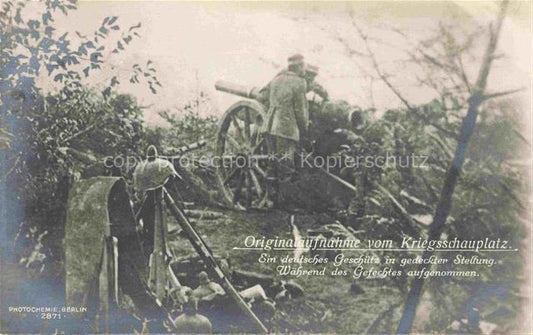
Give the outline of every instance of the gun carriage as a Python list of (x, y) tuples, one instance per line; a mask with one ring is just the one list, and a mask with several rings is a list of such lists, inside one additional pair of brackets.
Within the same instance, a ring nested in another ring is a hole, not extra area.
[[(221, 119), (216, 139), (215, 154), (220, 161), (216, 163), (216, 172), (218, 187), (227, 205), (239, 208), (258, 208), (265, 207), (268, 203), (266, 189), (268, 166), (273, 163), (273, 158), (267, 147), (264, 137), (261, 133), (261, 128), (268, 109), (268, 97), (266, 91), (255, 88), (249, 89), (243, 86), (223, 81), (217, 81), (215, 86), (217, 90), (235, 95), (245, 99), (236, 102), (228, 108)], [(307, 145), (308, 154), (326, 156), (338, 151), (345, 142), (345, 130), (356, 131), (364, 124), (364, 113), (360, 108), (350, 105), (344, 101), (324, 101), (312, 99), (309, 101), (310, 127), (307, 138), (303, 140)], [(334, 179), (346, 185), (352, 186), (336, 175), (323, 170)]]

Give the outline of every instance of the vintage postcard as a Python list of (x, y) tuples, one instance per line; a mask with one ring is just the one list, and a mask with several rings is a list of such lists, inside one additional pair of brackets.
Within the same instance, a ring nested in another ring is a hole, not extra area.
[(464, 334), (532, 334), (532, 326), (532, 65), (532, 1), (461, 1), (245, 2), (1, 0), (0, 15), (0, 334), (189, 334), (193, 333)]

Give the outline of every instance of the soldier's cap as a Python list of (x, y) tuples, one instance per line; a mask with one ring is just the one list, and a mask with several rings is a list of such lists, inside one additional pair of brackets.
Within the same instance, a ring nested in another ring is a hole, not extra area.
[(313, 65), (309, 64), (307, 64), (306, 67), (306, 73), (314, 75), (317, 75), (319, 70), (318, 66)]
[(304, 62), (304, 57), (300, 54), (296, 54), (294, 55), (289, 57), (288, 60), (289, 65), (296, 65), (303, 64)]
[(209, 280), (207, 273), (205, 271), (201, 271), (198, 275), (198, 277), (200, 284), (206, 284), (210, 281)]

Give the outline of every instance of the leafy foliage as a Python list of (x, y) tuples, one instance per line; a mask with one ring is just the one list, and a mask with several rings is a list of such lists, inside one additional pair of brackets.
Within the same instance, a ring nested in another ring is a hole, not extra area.
[[(364, 231), (363, 236), (370, 239), (383, 238), (394, 240), (400, 247), (403, 236), (428, 238), (428, 226), (435, 212), (447, 170), (455, 153), (464, 116), (473, 90), (462, 63), (464, 59), (479, 62), (480, 56), (475, 54), (474, 42), (486, 41), (486, 31), (463, 32), (457, 27), (441, 24), (433, 37), (416, 44), (409, 60), (419, 67), (425, 76), (418, 78), (420, 86), (433, 88), (439, 97), (423, 106), (412, 105), (389, 80), (389, 76), (374, 62), (379, 77), (388, 84), (406, 108), (387, 112), (361, 134), (361, 139), (353, 145), (352, 151), (357, 154), (384, 155), (388, 152), (395, 155), (427, 157), (426, 167), (391, 167), (353, 172), (357, 184), (364, 189), (356, 198), (346, 223)], [(505, 239), (514, 247), (520, 246), (522, 227), (518, 215), (524, 208), (522, 203), (526, 190), (522, 187), (526, 171), (509, 162), (520, 159), (519, 151), (521, 143), (519, 114), (515, 100), (509, 98), (505, 100), (485, 101), (468, 148), (467, 157), (453, 195), (453, 204), (442, 239), (492, 240)], [(464, 318), (472, 308), (478, 308), (488, 321), (499, 324), (502, 329), (512, 328), (512, 319), (517, 316), (517, 289), (520, 283), (513, 276), (521, 272), (522, 264), (517, 253), (499, 252), (477, 256), (494, 258), (496, 264), (491, 267), (475, 267), (481, 276), (464, 280), (441, 278), (428, 280), (428, 291), (432, 308), (430, 320), (423, 331), (444, 332), (453, 320)], [(409, 284), (408, 278), (391, 281), (404, 295)], [(443, 256), (453, 260), (461, 252), (448, 252)], [(437, 270), (450, 269), (455, 265), (436, 266)], [(415, 253), (404, 252), (403, 257), (416, 257)], [(386, 333), (395, 330), (383, 328)], [(370, 58), (375, 59), (369, 48)], [(361, 33), (364, 41), (368, 38)]]
[(182, 106), (179, 107), (176, 113), (171, 113), (164, 111), (159, 112), (159, 115), (171, 125), (166, 133), (165, 144), (169, 146), (179, 146), (203, 140), (207, 141), (207, 148), (200, 153), (214, 152), (215, 137), (218, 125), (218, 121), (217, 117), (211, 115), (207, 116), (202, 116), (212, 108), (210, 98), (204, 92), (200, 92), (197, 98), (187, 102)]
[[(100, 69), (110, 55), (122, 52), (131, 41), (138, 36), (139, 23), (122, 31), (115, 16), (106, 17), (98, 29), (91, 35), (85, 36), (76, 31), (77, 37), (70, 38), (69, 33), (60, 33), (52, 26), (56, 18), (77, 9), (75, 1), (47, 1), (41, 3), (34, 3), (29, 9), (25, 1), (4, 1), (1, 6), (0, 19), (0, 42), (2, 49), (0, 56), (0, 142), (2, 149), (10, 149), (2, 152), (0, 181), (4, 189), (9, 191), (4, 202), (11, 211), (7, 217), (8, 236), (15, 238), (15, 245), (21, 246), (17, 255), (28, 266), (52, 271), (55, 276), (60, 270), (60, 263), (50, 263), (55, 269), (49, 269), (42, 266), (44, 260), (60, 260), (65, 206), (69, 187), (73, 181), (90, 172), (92, 166), (101, 174), (106, 172), (102, 167), (105, 156), (140, 154), (141, 148), (146, 143), (141, 111), (133, 97), (113, 92), (121, 79), (116, 76), (110, 77), (101, 92), (87, 87), (84, 79)], [(134, 82), (146, 82), (153, 93), (157, 92), (155, 87), (160, 86), (152, 61), (147, 61), (146, 70), (137, 64), (132, 68), (132, 76), (142, 77)], [(53, 93), (45, 94), (37, 84), (42, 77), (51, 78), (55, 84), (45, 88)], [(112, 48), (108, 56), (103, 53)], [(40, 256), (34, 257), (36, 251)]]

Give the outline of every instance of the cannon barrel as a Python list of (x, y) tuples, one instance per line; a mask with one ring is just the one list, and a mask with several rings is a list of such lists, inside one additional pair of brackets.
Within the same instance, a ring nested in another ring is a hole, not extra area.
[[(345, 101), (326, 101), (318, 104), (310, 104), (310, 117), (317, 128), (322, 132), (329, 130), (331, 131), (338, 128), (359, 128), (365, 124), (364, 113), (360, 108), (351, 105)], [(215, 83), (216, 90), (239, 96), (244, 98), (253, 99), (263, 104), (268, 108), (268, 92), (254, 87), (250, 88), (245, 86), (226, 81), (220, 80)]]
[(221, 91), (249, 99), (261, 100), (260, 89), (255, 87), (249, 88), (245, 86), (221, 80), (220, 80), (215, 83), (215, 88), (219, 91)]
[(310, 117), (315, 128), (319, 129), (320, 134), (326, 131), (331, 131), (339, 128), (350, 129), (358, 129), (365, 125), (366, 117), (363, 110), (344, 101), (340, 100), (341, 101), (326, 101), (321, 105), (313, 109), (311, 105), (310, 113)]

